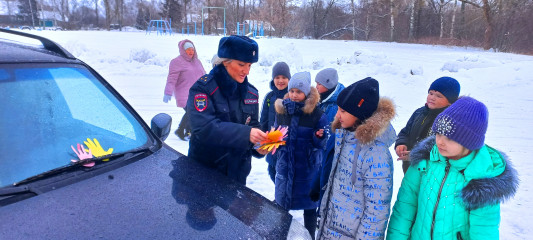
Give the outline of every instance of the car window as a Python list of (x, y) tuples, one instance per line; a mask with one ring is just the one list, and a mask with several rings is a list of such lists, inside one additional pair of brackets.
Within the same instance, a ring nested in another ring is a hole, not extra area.
[(144, 129), (134, 117), (110, 91), (87, 69), (80, 65), (71, 64), (67, 65), (53, 64), (13, 64), (0, 66), (0, 186), (6, 186), (29, 177), (60, 167), (70, 164), (72, 159), (78, 159), (70, 145), (81, 144), (87, 148), (83, 141), (97, 139), (104, 151), (113, 148), (113, 153), (125, 152), (148, 144), (148, 136)]

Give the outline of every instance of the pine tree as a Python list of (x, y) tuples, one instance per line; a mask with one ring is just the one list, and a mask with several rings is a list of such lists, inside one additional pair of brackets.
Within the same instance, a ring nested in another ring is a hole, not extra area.
[(162, 2), (162, 8), (161, 6), (162, 11), (160, 14), (162, 17), (168, 20), (171, 19), (171, 24), (173, 28), (175, 28), (180, 27), (182, 22), (181, 13), (182, 9), (182, 5), (179, 4), (178, 0), (164, 0), (164, 2)]
[(139, 6), (138, 8), (136, 20), (136, 28), (139, 29), (146, 29), (146, 23), (144, 21), (145, 15), (143, 10), (143, 6)]
[(22, 24), (30, 25), (35, 27), (39, 22), (38, 16), (37, 5), (36, 0), (19, 0), (19, 6), (18, 4), (19, 12), (17, 16), (17, 17)]

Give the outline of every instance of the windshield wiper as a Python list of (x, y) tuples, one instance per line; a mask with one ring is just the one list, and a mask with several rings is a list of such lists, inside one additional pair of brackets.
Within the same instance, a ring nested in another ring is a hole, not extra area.
[(34, 190), (32, 190), (29, 186), (25, 185), (21, 186), (17, 186), (7, 187), (0, 188), (0, 196), (7, 196), (14, 195), (22, 193), (33, 193), (37, 195), (38, 193)]
[(138, 155), (138, 154), (143, 153), (147, 151), (151, 151), (150, 147), (145, 147), (136, 149), (126, 152), (106, 155), (100, 157), (81, 160), (75, 163), (50, 170), (28, 178), (22, 180), (18, 182), (13, 183), (14, 186), (18, 186), (26, 183), (50, 177), (70, 170), (84, 164), (91, 162), (97, 162), (102, 161), (105, 159), (109, 159), (109, 162), (112, 162), (113, 159), (117, 159), (123, 157), (123, 160), (126, 160)]

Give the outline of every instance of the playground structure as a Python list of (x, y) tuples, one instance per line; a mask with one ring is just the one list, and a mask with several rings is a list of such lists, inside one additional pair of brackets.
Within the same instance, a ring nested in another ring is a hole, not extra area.
[[(242, 23), (237, 22), (236, 27), (237, 25), (236, 33), (237, 35), (241, 35), (255, 38), (264, 36), (264, 27), (265, 23), (263, 21), (251, 20), (246, 20)], [(248, 33), (246, 30), (246, 25), (248, 25)], [(242, 27), (242, 32), (241, 29), (241, 25)]]
[[(188, 35), (192, 32), (189, 32), (193, 29), (191, 29), (193, 26), (189, 24), (188, 23), (186, 27), (182, 27), (181, 30), (181, 34), (186, 34)], [(197, 35), (197, 23), (195, 22), (193, 22), (194, 26), (194, 35)]]
[[(264, 37), (264, 33), (265, 29), (271, 31), (275, 31), (272, 26), (269, 22), (260, 21), (256, 20), (246, 20), (242, 23), (238, 22), (236, 24), (236, 32), (233, 32), (237, 35), (241, 35), (251, 37), (253, 38)], [(160, 19), (162, 20), (151, 20), (146, 30), (146, 34), (150, 34), (152, 31), (156, 31), (157, 34), (165, 35), (166, 34), (172, 35), (173, 32), (171, 26), (171, 19), (167, 20)], [(227, 35), (226, 22), (226, 9), (222, 7), (202, 7), (202, 25), (201, 34), (204, 35), (204, 9), (221, 9), (224, 11), (223, 28), (219, 28), (215, 26), (215, 30), (223, 30), (223, 35), (226, 36)], [(187, 24), (181, 28), (181, 34), (191, 34), (198, 35), (197, 21), (192, 21)], [(176, 29), (176, 32), (179, 32), (179, 29)], [(194, 32), (191, 31), (194, 29)]]
[(156, 31), (158, 36), (159, 34), (163, 35), (167, 34), (172, 35), (171, 20), (166, 20), (160, 19), (162, 20), (151, 20), (147, 27), (146, 34), (150, 34), (152, 31)]

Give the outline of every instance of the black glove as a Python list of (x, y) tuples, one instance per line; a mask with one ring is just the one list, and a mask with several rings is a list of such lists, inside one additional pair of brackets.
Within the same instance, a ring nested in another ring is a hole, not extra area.
[(319, 200), (320, 196), (320, 178), (318, 175), (313, 181), (309, 194), (308, 194), (311, 200), (315, 202)]
[(313, 188), (313, 189), (310, 190), (309, 195), (310, 199), (315, 202), (319, 200), (320, 195), (320, 191), (318, 189), (318, 191)]
[(186, 141), (186, 137), (185, 139), (186, 136), (185, 129), (181, 127), (179, 127), (175, 132), (175, 133), (181, 140)]

